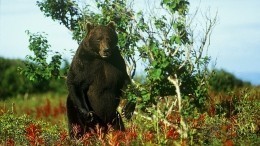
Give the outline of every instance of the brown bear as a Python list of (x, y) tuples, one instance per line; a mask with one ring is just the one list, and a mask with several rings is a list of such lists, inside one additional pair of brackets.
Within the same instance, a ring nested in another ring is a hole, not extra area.
[(92, 128), (93, 130), (97, 124), (106, 130), (110, 124), (114, 130), (125, 130), (120, 114), (117, 111), (122, 93), (123, 88), (130, 80), (126, 70), (126, 66), (123, 58), (120, 54), (119, 49), (117, 46), (118, 40), (114, 22), (111, 22), (105, 26), (100, 25), (95, 27), (89, 23), (87, 25), (87, 35), (80, 44), (73, 58), (67, 77), (67, 85), (69, 92), (67, 99), (67, 112), (70, 136), (73, 136), (73, 126), (76, 125), (81, 129), (77, 136), (82, 136), (85, 132), (89, 132)]

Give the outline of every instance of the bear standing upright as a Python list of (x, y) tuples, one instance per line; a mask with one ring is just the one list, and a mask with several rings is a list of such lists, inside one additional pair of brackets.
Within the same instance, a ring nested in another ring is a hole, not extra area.
[(126, 66), (117, 46), (118, 41), (118, 37), (115, 30), (115, 26), (114, 22), (110, 22), (107, 26), (94, 26), (88, 23), (87, 28), (88, 33), (87, 35), (80, 44), (73, 58), (67, 77), (67, 85), (69, 92), (67, 100), (67, 112), (70, 136), (74, 135), (72, 129), (74, 125), (80, 126), (80, 131), (77, 136), (81, 136), (86, 132), (90, 131), (90, 129), (95, 129), (96, 124), (106, 129), (108, 125), (111, 125), (114, 130), (124, 130), (124, 126), (121, 117), (117, 111), (122, 93), (122, 89), (130, 80), (126, 70)]

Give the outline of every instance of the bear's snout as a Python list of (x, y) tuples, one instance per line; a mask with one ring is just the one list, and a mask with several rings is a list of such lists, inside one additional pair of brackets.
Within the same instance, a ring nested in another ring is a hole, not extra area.
[(108, 48), (104, 48), (104, 53), (109, 53), (110, 51), (110, 49)]
[(99, 53), (102, 58), (106, 58), (111, 56), (112, 53), (110, 48), (107, 47), (107, 48), (102, 49)]

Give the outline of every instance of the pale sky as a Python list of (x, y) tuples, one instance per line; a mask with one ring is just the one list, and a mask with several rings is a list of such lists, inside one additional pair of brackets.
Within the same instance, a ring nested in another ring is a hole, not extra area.
[[(215, 28), (212, 37), (212, 44), (210, 48), (212, 55), (216, 56), (218, 60), (218, 64), (225, 67), (232, 71), (237, 72), (241, 71), (256, 72), (260, 73), (260, 67), (259, 63), (260, 59), (260, 6), (260, 0), (216, 0), (213, 4), (214, 8), (216, 7), (218, 10), (218, 23)], [(210, 5), (210, 2), (206, 3)], [(214, 1), (210, 0), (209, 1)]]
[[(255, 84), (260, 84), (260, 24), (260, 0), (201, 0), (202, 6), (211, 6), (212, 10), (218, 10), (218, 23), (214, 29), (211, 39), (211, 45), (209, 49), (210, 56), (217, 58), (217, 68), (223, 68), (241, 78), (245, 80), (248, 80)], [(192, 0), (193, 2), (197, 0)]]
[[(190, 0), (192, 9), (198, 6), (203, 10), (210, 8), (213, 14), (218, 10), (218, 22), (213, 31), (211, 38), (211, 44), (209, 48), (209, 54), (214, 60), (217, 59), (216, 66), (218, 68), (222, 68), (245, 80), (248, 80), (256, 84), (260, 84), (260, 63), (259, 65), (260, 56), (260, 0)], [(29, 30), (32, 32), (45, 32), (49, 35), (47, 37), (51, 45), (53, 50), (61, 51), (66, 58), (71, 58), (70, 51), (65, 51), (64, 49), (71, 50), (77, 50), (77, 43), (71, 39), (71, 32), (64, 27), (53, 21), (49, 18), (45, 17), (36, 5), (36, 1), (32, 0), (0, 0), (0, 56), (8, 58), (19, 58), (24, 59), (26, 55), (30, 54), (28, 47), (28, 37), (25, 32), (25, 30)]]

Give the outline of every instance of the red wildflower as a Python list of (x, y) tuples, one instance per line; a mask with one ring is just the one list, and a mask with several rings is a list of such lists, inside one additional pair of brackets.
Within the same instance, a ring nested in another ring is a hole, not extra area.
[(63, 146), (67, 139), (68, 140), (69, 139), (68, 134), (66, 131), (63, 131), (59, 133), (59, 138), (55, 145), (56, 146)]
[(154, 138), (154, 134), (150, 131), (144, 133), (144, 137), (145, 141), (152, 141)]
[(209, 106), (208, 112), (209, 116), (213, 116), (216, 115), (216, 109), (215, 104), (211, 104), (210, 108)]
[(201, 127), (204, 123), (205, 122), (206, 114), (202, 114), (198, 117), (200, 118), (194, 119), (192, 121), (192, 127), (195, 128), (201, 128)]
[(131, 144), (129, 143), (137, 138), (137, 133), (134, 131), (128, 131), (130, 132), (126, 132), (126, 136), (125, 137), (126, 141), (126, 145)]
[(15, 142), (12, 138), (8, 138), (10, 139), (7, 139), (6, 144), (8, 146), (15, 146)]
[(25, 130), (26, 132), (26, 137), (30, 144), (30, 145), (34, 146), (39, 145), (43, 145), (44, 143), (43, 137), (42, 139), (41, 136), (41, 127), (38, 125), (36, 125), (32, 123), (28, 125)]
[(172, 127), (167, 133), (166, 137), (169, 139), (174, 139), (175, 140), (179, 138), (179, 134), (176, 129)]
[(127, 131), (126, 133), (125, 131), (125, 141), (126, 145), (130, 144), (130, 142), (136, 139), (138, 135), (137, 136), (136, 128), (138, 128), (134, 125), (132, 125)]
[(66, 108), (63, 102), (60, 100), (59, 103), (60, 104), (56, 107), (54, 107), (52, 113), (53, 111), (52, 116), (57, 117), (59, 115), (64, 115), (62, 114), (66, 113)]
[(226, 140), (224, 143), (224, 146), (234, 146), (234, 145), (233, 141), (229, 139), (230, 140)]
[(73, 125), (72, 130), (74, 137), (77, 138), (79, 133), (80, 133), (81, 129), (79, 125)]
[(109, 144), (115, 146), (119, 146), (121, 142), (124, 142), (125, 140), (125, 136), (123, 132), (121, 131), (114, 131), (109, 138)]
[(86, 133), (81, 137), (80, 141), (85, 145), (93, 145), (91, 141), (91, 139), (93, 135), (94, 134), (88, 132)]
[(46, 100), (47, 103), (43, 106), (42, 111), (43, 109), (43, 116), (45, 117), (49, 117), (51, 114), (51, 106), (50, 101), (51, 100), (47, 99)]

